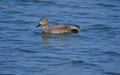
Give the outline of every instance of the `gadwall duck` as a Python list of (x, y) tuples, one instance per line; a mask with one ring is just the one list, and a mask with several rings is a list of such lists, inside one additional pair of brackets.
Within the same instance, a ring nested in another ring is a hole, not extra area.
[(62, 24), (58, 24), (50, 26), (48, 26), (48, 19), (44, 17), (40, 19), (39, 22), (39, 24), (35, 27), (39, 28), (37, 27), (42, 26), (44, 34), (45, 33), (55, 34), (68, 33), (78, 33), (79, 28), (80, 27), (76, 25)]

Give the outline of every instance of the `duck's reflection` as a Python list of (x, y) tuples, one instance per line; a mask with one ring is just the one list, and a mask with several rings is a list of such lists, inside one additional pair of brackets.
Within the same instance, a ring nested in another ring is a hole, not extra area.
[[(62, 34), (56, 35), (58, 34), (54, 35), (56, 34), (52, 35), (54, 34), (50, 34), (42, 32), (42, 36), (40, 37), (40, 41), (43, 42), (49, 42), (47, 41), (51, 39), (48, 38), (52, 37), (51, 41), (52, 40), (53, 40), (55, 41), (54, 42), (59, 40), (62, 41), (66, 41), (70, 39), (66, 38), (68, 39), (65, 38), (71, 35), (70, 33)], [(54, 38), (55, 38), (56, 39), (54, 39)]]
[(47, 42), (48, 40), (48, 34), (47, 33), (43, 33), (43, 34), (40, 40), (43, 42)]

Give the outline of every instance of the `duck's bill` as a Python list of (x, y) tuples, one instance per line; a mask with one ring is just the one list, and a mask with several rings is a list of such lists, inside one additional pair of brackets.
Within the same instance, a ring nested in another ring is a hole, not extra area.
[(37, 28), (41, 26), (41, 24), (39, 24), (35, 27)]

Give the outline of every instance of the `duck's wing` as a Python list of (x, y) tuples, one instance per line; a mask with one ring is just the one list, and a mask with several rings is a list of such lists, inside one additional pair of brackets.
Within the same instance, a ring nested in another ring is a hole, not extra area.
[(60, 24), (51, 26), (52, 28), (53, 29), (68, 29), (69, 30), (74, 29), (78, 29), (78, 31), (80, 27), (76, 25), (63, 24)]
[(49, 26), (49, 31), (50, 29), (51, 33), (67, 33), (72, 32), (77, 30), (78, 32), (79, 28), (76, 26), (64, 24), (57, 24), (59, 25), (54, 25), (50, 27)]

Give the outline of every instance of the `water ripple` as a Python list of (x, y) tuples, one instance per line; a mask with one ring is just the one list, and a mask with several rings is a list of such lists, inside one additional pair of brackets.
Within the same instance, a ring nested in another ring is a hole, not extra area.
[[(119, 69), (120, 69), (119, 65), (120, 59), (119, 61), (120, 55), (119, 49), (120, 43), (119, 44), (120, 33), (120, 25), (119, 27), (120, 22), (119, 7), (120, 7), (119, 2), (119, 0), (99, 0), (101, 1), (94, 0), (88, 1), (90, 0), (81, 0), (77, 1), (73, 0), (37, 0), (1, 0), (0, 5), (0, 15), (1, 13), (0, 20), (0, 74), (3, 75), (40, 75), (38, 74), (47, 75), (67, 75), (65, 74), (74, 75), (93, 75), (93, 73), (96, 75), (118, 75), (120, 74)], [(79, 33), (75, 34), (71, 34), (55, 35), (42, 34), (42, 28), (37, 29), (35, 28), (38, 23), (38, 20), (43, 16), (48, 18), (49, 20), (49, 24), (51, 25), (55, 24), (64, 23), (79, 25), (80, 29)]]
[(113, 4), (101, 3), (96, 4), (104, 7), (120, 7), (118, 6)]

